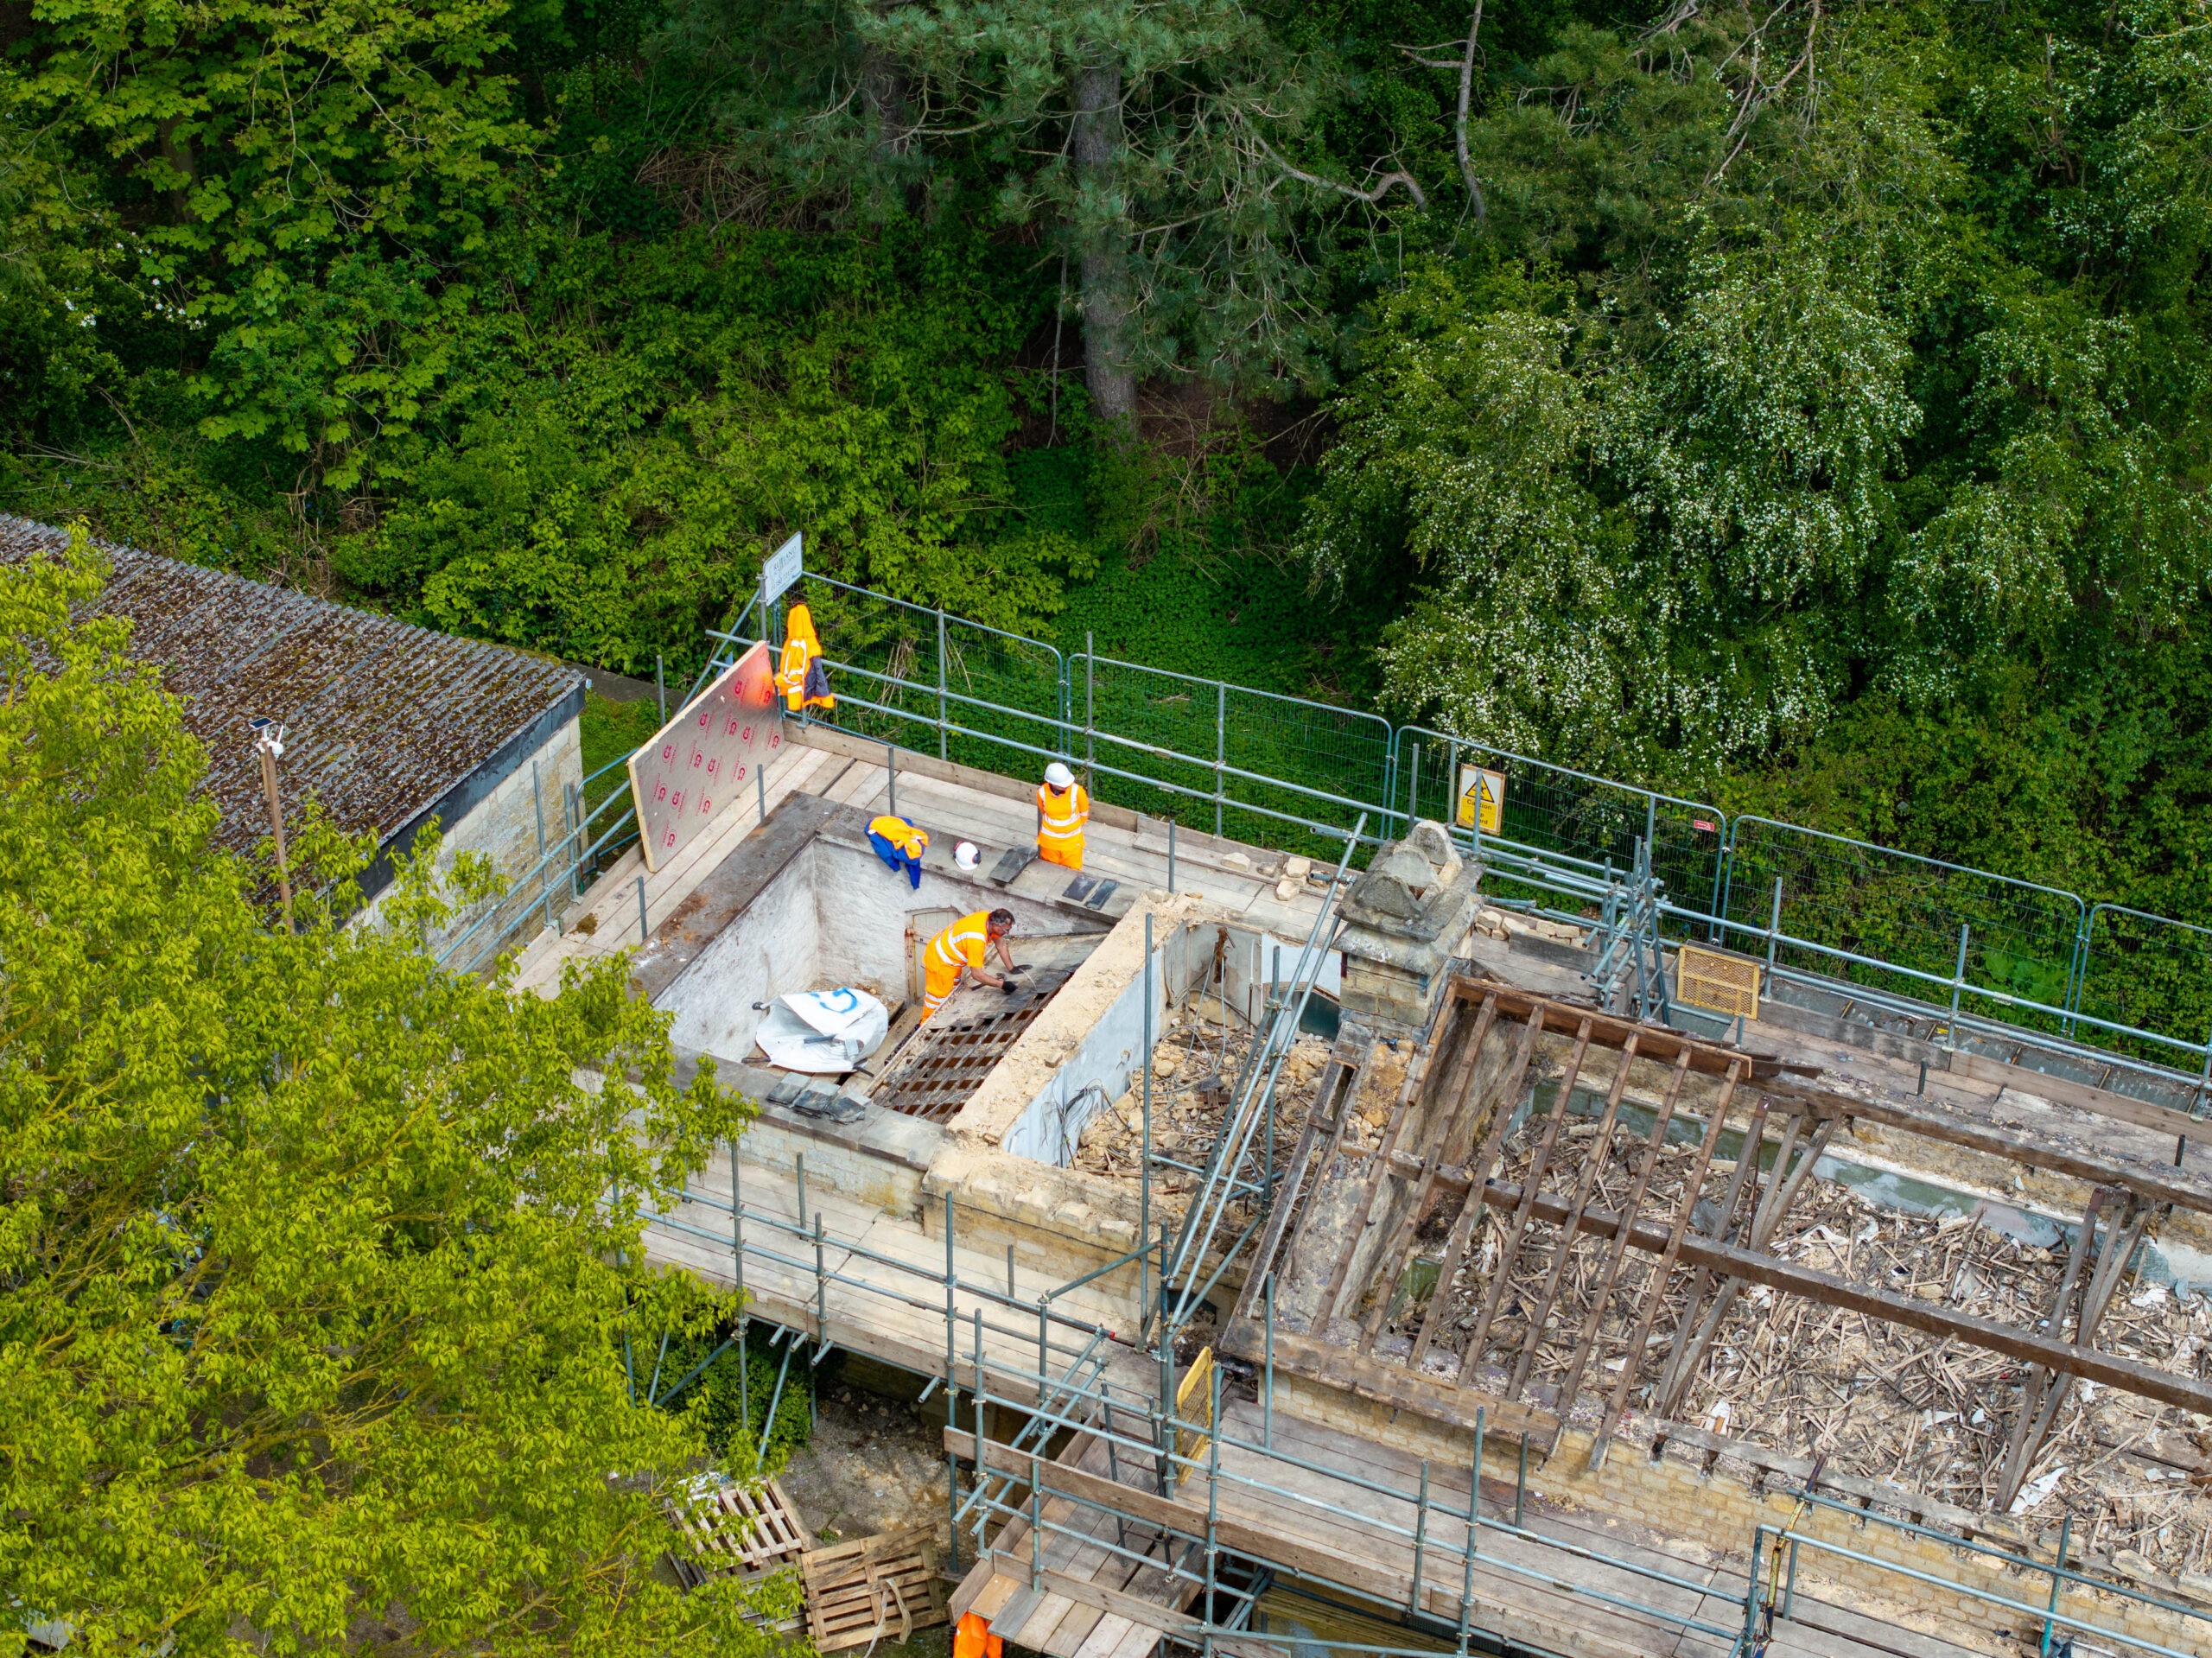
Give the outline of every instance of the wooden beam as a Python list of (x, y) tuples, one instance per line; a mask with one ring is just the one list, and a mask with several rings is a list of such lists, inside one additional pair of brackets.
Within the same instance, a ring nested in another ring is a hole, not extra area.
[(1412, 1097), (1423, 1079), (1414, 1074), (1419, 1064), (1418, 1058), (1409, 1062), (1408, 1072), (1388, 1120), (1377, 1154), (1370, 1159), (1358, 1206), (1345, 1229), (1345, 1236), (1329, 1277), (1321, 1292), (1312, 1324), (1313, 1334), (1327, 1337), (1354, 1259), (1372, 1223), (1373, 1210), (1380, 1191), (1392, 1170), (1392, 1157), (1410, 1109)]
[(1494, 999), (1486, 999), (1474, 1030), (1465, 1041), (1436, 1099), (1442, 1109), (1429, 1128), (1430, 1149), (1414, 1194), (1376, 1259), (1377, 1266), (1369, 1279), (1375, 1290), (1373, 1308), (1361, 1324), (1357, 1351), (1370, 1352), (1386, 1318), (1435, 1189), (1435, 1175), (1457, 1139), (1459, 1121), (1470, 1103), (1480, 1048), (1489, 1033), (1495, 1011)]
[(1462, 1384), (1473, 1374), (1500, 1306), (1531, 1219), (1532, 1207), (1548, 1166), (1591, 1038), (1592, 1020), (1585, 1019), (1580, 1025), (1567, 1069), (1558, 1086), (1554, 1101), (1530, 1164), (1527, 1199), (1515, 1211), (1505, 1243), (1502, 1244), (1495, 1273), (1480, 1313), (1462, 1354), (1459, 1375)]
[(1509, 1072), (1486, 1101), (1491, 1117), (1483, 1146), (1469, 1166), (1470, 1176), (1456, 1188), (1463, 1200), (1460, 1211), (1454, 1220), (1430, 1303), (1408, 1363), (1418, 1372), (1428, 1348), (1474, 1228), (1482, 1217), (1483, 1205), (1464, 1200), (1468, 1185), (1490, 1178), (1532, 1058), (1541, 1028), (1533, 1020), (1526, 1024)]
[[(2108, 1230), (2103, 1255), (2080, 1296), (2073, 1341), (2088, 1344), (2138, 1248), (2153, 1211), (2131, 1199)], [(2000, 1477), (2000, 1484), (2010, 1485), (2002, 1500), (2008, 1509), (2070, 1391), (2071, 1377), (2038, 1367), (2023, 1394), (2020, 1419), (2028, 1424), (2024, 1432), (2017, 1432)], [(2057, 1335), (2060, 1326), (2054, 1321), (2051, 1333)]]
[[(1999, 1506), (2009, 1509), (2024, 1474), (2031, 1435), (2031, 1426), (2054, 1379), (2052, 1373), (2039, 1366), (2034, 1369), (2024, 1388), (2000, 1469), (1998, 1488)], [(2109, 1200), (2124, 1197), (2112, 1188), (2099, 1187), (2092, 1192), (2069, 1252), (2066, 1266), (2044, 1323), (2053, 1335), (2062, 1334), (2094, 1236), (2100, 1209)], [(2113, 1234), (2120, 1229), (2116, 1217)]]
[[(1802, 1110), (1793, 1115), (1777, 1153), (1772, 1179), (1764, 1197), (1756, 1207), (1743, 1247), (1763, 1254), (1807, 1178), (1818, 1161), (1839, 1119), (1829, 1117), (1819, 1122), (1812, 1143), (1792, 1170), (1789, 1161), (1807, 1114)], [(1694, 1337), (1682, 1350), (1679, 1364), (1674, 1368), (1671, 1385), (1661, 1404), (1659, 1414), (1672, 1417), (1741, 1288), (1743, 1280), (1732, 1274), (1720, 1281), (1712, 1305)]]
[[(1648, 1058), (1672, 1060), (1681, 1045), (1691, 1049), (1693, 1072), (1725, 1076), (1729, 1061), (1741, 1058), (1748, 1066), (1747, 1079), (1765, 1082), (1776, 1102), (1811, 1104), (1823, 1115), (1837, 1114), (1891, 1127), (2099, 1185), (2119, 1185), (2145, 1198), (2212, 1215), (2212, 1179), (2152, 1161), (2121, 1163), (2044, 1144), (1936, 1107), (1886, 1096), (1861, 1096), (1818, 1086), (1821, 1068), (1730, 1049), (1495, 982), (1459, 975), (1451, 993), (1465, 1000), (1497, 993), (1499, 1016), (1518, 1020), (1539, 1018), (1543, 1029), (1572, 1035), (1584, 1019), (1592, 1021), (1592, 1040), (1600, 1046), (1620, 1047), (1631, 1030), (1645, 1032), (1640, 1051)], [(2005, 1068), (2031, 1092), (2042, 1074)], [(2082, 1106), (2132, 1121), (2137, 1115), (2125, 1109)], [(2050, 1096), (2060, 1098), (2056, 1078)]]
[[(1283, 1179), (1278, 1181), (1265, 1230), (1241, 1294), (1235, 1316), (1249, 1316), (1251, 1307), (1255, 1306), (1292, 1217), (1300, 1212), (1300, 1200), (1318, 1133), (1332, 1104), (1332, 1096), (1349, 1070), (1333, 1046), (1316, 1088), (1314, 1100)], [(1339, 1115), (1332, 1129), (1332, 1149), (1343, 1120)]]
[(2120, 1163), (2054, 1147), (1971, 1119), (1905, 1103), (1894, 1098), (1861, 1097), (1789, 1080), (1768, 1084), (1775, 1099), (1814, 1104), (1821, 1110), (1899, 1128), (1929, 1139), (2079, 1179), (2088, 1185), (2120, 1185), (2145, 1199), (2212, 1215), (2212, 1181), (2156, 1163)]
[[(1759, 1168), (1770, 1103), (1763, 1091), (1757, 1098), (1750, 1122), (1742, 1138), (1724, 1199), (1706, 1229), (1706, 1236), (1717, 1241), (1728, 1239), (1735, 1224), (1735, 1217), (1751, 1172)], [(1695, 1269), (1672, 1337), (1671, 1350), (1654, 1395), (1655, 1401), (1675, 1396), (1675, 1378), (1681, 1373), (1714, 1279), (1709, 1268)]]
[[(1563, 1410), (1571, 1411), (1589, 1357), (1602, 1331), (1604, 1316), (1611, 1299), (1629, 1245), (1625, 1234), (1617, 1234), (1607, 1251), (1586, 1320), (1557, 1394)], [(1624, 1213), (1640, 1215), (1649, 1184), (1658, 1166), (1669, 1125), (1689, 1064), (1687, 1051), (1679, 1058), (1644, 1146), (1642, 1161), (1624, 1201)], [(1694, 1206), (1695, 1184), (1686, 1189), (1681, 1208), (1686, 1211)]]
[[(1408, 1410), (1432, 1420), (1471, 1431), (1481, 1410), (1487, 1432), (1548, 1439), (1561, 1425), (1555, 1413), (1506, 1401), (1496, 1394), (1463, 1386), (1430, 1373), (1415, 1374), (1399, 1364), (1370, 1357), (1279, 1329), (1274, 1340), (1276, 1369), (1397, 1410)], [(1232, 1325), (1222, 1337), (1220, 1351), (1253, 1364), (1264, 1363), (1263, 1337), (1254, 1324)]]
[[(1350, 1234), (1320, 1299), (1312, 1328), (1313, 1333), (1326, 1338), (1345, 1289), (1350, 1269), (1360, 1247), (1377, 1221), (1374, 1209), (1389, 1168), (1389, 1157), (1429, 1078), (1426, 1055), (1412, 1055), (1382, 1143), (1381, 1153), (1372, 1165), (1356, 1219), (1347, 1229)], [(1464, 1042), (1470, 1052), (1479, 1047), (1496, 1014), (1496, 997), (1487, 996), (1476, 1014), (1472, 1036)], [(1437, 1159), (1434, 1147), (1424, 1172), (1421, 1188), (1425, 1200)], [(1454, 1003), (1451, 1022), (1456, 1030), (1467, 1016), (1462, 1006)]]
[[(1338, 1086), (1338, 1095), (1329, 1141), (1313, 1173), (1313, 1190), (1318, 1191), (1332, 1170), (1341, 1150), (1362, 1078), (1379, 1045), (1370, 1042), (1356, 1067), (1348, 1067)], [(1291, 1255), (1297, 1259), (1313, 1224), (1316, 1206), (1309, 1196), (1307, 1202), (1297, 1206), (1296, 1227), (1291, 1236)], [(1313, 1109), (1318, 1113), (1328, 1104), (1325, 1092), (1318, 1094)]]
[[(2196, 1380), (1925, 1301), (1850, 1282), (1760, 1252), (1693, 1236), (1685, 1238), (1679, 1248), (1681, 1260), (1826, 1305), (1859, 1312), (1889, 1323), (1943, 1337), (2201, 1414), (2212, 1415), (2212, 1382)], [(1630, 1247), (1655, 1255), (1664, 1250), (1668, 1235), (1654, 1224), (1630, 1223)], [(1502, 1209), (1519, 1206), (1525, 1195), (1516, 1187), (1492, 1183), (1481, 1193), (1485, 1204)], [(1593, 1210), (1584, 1212), (1579, 1228), (1610, 1237), (1623, 1225), (1619, 1217)], [(1566, 1205), (1539, 1197), (1532, 1206), (1537, 1217), (1557, 1223), (1566, 1219)]]
[[(1567, 1217), (1560, 1229), (1541, 1293), (1533, 1312), (1507, 1388), (1509, 1398), (1520, 1400), (1550, 1318), (1572, 1255), (1579, 1218), (1594, 1189), (1618, 1123), (1619, 1108), (1643, 1032), (1632, 1032), (1621, 1050), (1594, 1143), (1585, 1152)], [(1572, 1409), (1571, 1397), (1561, 1400), (1562, 1409)], [(1541, 1177), (1532, 1172), (1529, 1183), (1533, 1188)]]
[[(1656, 1264), (1620, 1375), (1598, 1427), (1590, 1454), (1590, 1467), (1602, 1467), (1607, 1445), (1635, 1382), (1683, 1239), (1688, 1231), (1742, 1069), (1739, 1065), (1732, 1067), (1724, 1082), (1721, 1094), (1710, 1113), (1690, 1176), (1684, 1187), (1665, 1248)], [(1763, 1134), (1764, 1114), (1754, 1116)]]
[(1586, 1006), (1556, 1001), (1501, 982), (1459, 975), (1453, 980), (1452, 994), (1466, 1001), (1496, 994), (1499, 1016), (1518, 1020), (1540, 1020), (1544, 1029), (1560, 1035), (1575, 1035), (1585, 1020), (1590, 1023), (1592, 1042), (1604, 1048), (1623, 1047), (1631, 1033), (1640, 1033), (1639, 1051), (1644, 1058), (1672, 1063), (1685, 1048), (1691, 1052), (1690, 1069), (1700, 1074), (1724, 1077), (1731, 1062), (1740, 1058), (1751, 1067), (1751, 1075), (1758, 1079), (1789, 1074), (1816, 1077), (1822, 1068), (1745, 1052), (1700, 1041), (1667, 1027), (1640, 1024), (1632, 1019), (1601, 1013)]

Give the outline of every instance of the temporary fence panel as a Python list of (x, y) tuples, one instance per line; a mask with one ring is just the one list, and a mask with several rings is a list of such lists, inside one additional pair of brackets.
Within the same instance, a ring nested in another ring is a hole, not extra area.
[(1101, 657), (1085, 650), (1070, 657), (1068, 702), (1073, 747), (1093, 772), (1095, 794), (1139, 811), (1249, 842), (1332, 854), (1363, 811), (1379, 826), (1389, 808), (1393, 732), (1386, 720), (1358, 711)]
[[(2212, 1028), (2212, 931), (2115, 905), (2100, 904), (2089, 912), (2070, 1010), (2110, 1024), (2131, 1026), (2191, 1045), (2204, 1045)], [(2170, 1045), (2108, 1032), (2076, 1021), (2075, 1035), (2091, 1044), (2172, 1067), (2186, 1064), (2190, 1057)]]
[(1048, 644), (809, 574), (791, 594), (807, 601), (832, 672), (832, 689), (874, 708), (841, 706), (826, 718), (841, 728), (982, 768), (1026, 774), (1042, 769), (1034, 751), (1066, 752), (1063, 702), (1065, 671), (1060, 651)]
[[(1719, 809), (1592, 776), (1434, 730), (1408, 726), (1397, 732), (1401, 803), (1408, 811), (1448, 821), (1463, 841), (1492, 840), (1510, 849), (1566, 864), (1582, 880), (1625, 874), (1635, 865), (1637, 842), (1649, 843), (1652, 867), (1671, 903), (1681, 911), (1708, 912), (1719, 899), (1727, 824)], [(1492, 886), (1511, 897), (1540, 889), (1542, 872), (1530, 869), (1534, 881), (1515, 882), (1502, 866)]]
[(1733, 821), (1725, 893), (1726, 941), (1733, 948), (1759, 951), (1770, 928), (1786, 941), (1771, 952), (1775, 966), (1868, 987), (1893, 997), (1945, 1007), (1955, 1000), (1959, 1010), (2056, 1031), (2063, 1020), (2085, 918), (2082, 902), (2070, 893), (1748, 815)]

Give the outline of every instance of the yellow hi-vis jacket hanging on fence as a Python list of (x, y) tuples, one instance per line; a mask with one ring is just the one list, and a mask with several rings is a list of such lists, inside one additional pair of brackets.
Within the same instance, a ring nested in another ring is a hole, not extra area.
[(1051, 780), (1039, 787), (1036, 797), (1039, 816), (1037, 841), (1039, 855), (1043, 861), (1081, 871), (1084, 853), (1084, 827), (1090, 810), (1087, 791), (1071, 778), (1065, 787), (1055, 790)]
[(978, 911), (961, 918), (932, 937), (925, 952), (925, 1020), (934, 1014), (957, 988), (963, 969), (985, 968), (989, 941), (989, 911)]
[(826, 673), (821, 662), (822, 650), (807, 606), (797, 602), (790, 607), (786, 624), (786, 637), (775, 679), (776, 687), (785, 697), (787, 708), (793, 713), (813, 708), (835, 708), (835, 699), (829, 692)]

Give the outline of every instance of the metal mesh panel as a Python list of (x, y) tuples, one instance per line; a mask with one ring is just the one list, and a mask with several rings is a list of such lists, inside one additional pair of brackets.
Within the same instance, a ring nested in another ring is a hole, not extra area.
[[(1727, 823), (1719, 809), (1598, 778), (1426, 728), (1408, 727), (1399, 731), (1402, 791), (1411, 810), (1452, 823), (1464, 839), (1472, 835), (1472, 825), (1460, 826), (1462, 767), (1479, 766), (1504, 778), (1496, 835), (1507, 847), (1573, 861), (1601, 879), (1608, 869), (1623, 874), (1633, 866), (1639, 838), (1651, 843), (1653, 867), (1671, 905), (1707, 915), (1719, 900)], [(1486, 887), (1510, 896), (1529, 896), (1536, 889), (1510, 880), (1502, 867)]]
[[(1781, 932), (1823, 948), (1782, 945), (1777, 964), (1846, 981), (1916, 1001), (1945, 1005), (1959, 956), (1962, 926), (1967, 930), (1961, 1009), (2044, 1028), (2056, 1028), (2057, 1019), (2012, 1011), (1997, 997), (1974, 994), (1977, 988), (2060, 1009), (2066, 1002), (2084, 915), (2082, 901), (2067, 892), (1747, 816), (1734, 822), (1726, 902), (1731, 944), (1757, 950), (1772, 915), (1775, 883), (1782, 884)], [(1891, 965), (1879, 967), (1847, 960), (1835, 951)]]
[[(2073, 1007), (2091, 1017), (2151, 1032), (2195, 1045), (2204, 1043), (2212, 1023), (2212, 931), (2117, 905), (2099, 904), (2089, 914)], [(2169, 1065), (2185, 1064), (2190, 1058), (2165, 1045), (2124, 1037), (2085, 1025), (2075, 1033), (2084, 1041)]]
[(809, 604), (825, 656), (838, 670), (831, 685), (840, 700), (830, 722), (854, 733), (984, 768), (1026, 773), (1042, 769), (1033, 751), (1065, 752), (1061, 702), (1064, 672), (1060, 652), (1050, 645), (810, 574), (794, 592)]
[(1364, 809), (1371, 837), (1382, 832), (1392, 772), (1392, 730), (1380, 716), (1078, 652), (1070, 661), (1070, 713), (1075, 743), (1093, 771), (1094, 793), (1137, 810), (1255, 843), (1335, 855)]

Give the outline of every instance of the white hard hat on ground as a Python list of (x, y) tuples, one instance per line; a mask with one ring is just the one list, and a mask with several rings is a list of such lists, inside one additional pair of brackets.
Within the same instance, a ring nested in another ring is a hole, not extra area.
[(963, 870), (972, 871), (978, 867), (980, 861), (980, 851), (972, 842), (962, 841), (956, 846), (954, 854), (957, 866)]
[(1045, 773), (1046, 782), (1056, 788), (1065, 790), (1072, 786), (1075, 780), (1073, 775), (1066, 765), (1056, 761), (1049, 764)]

